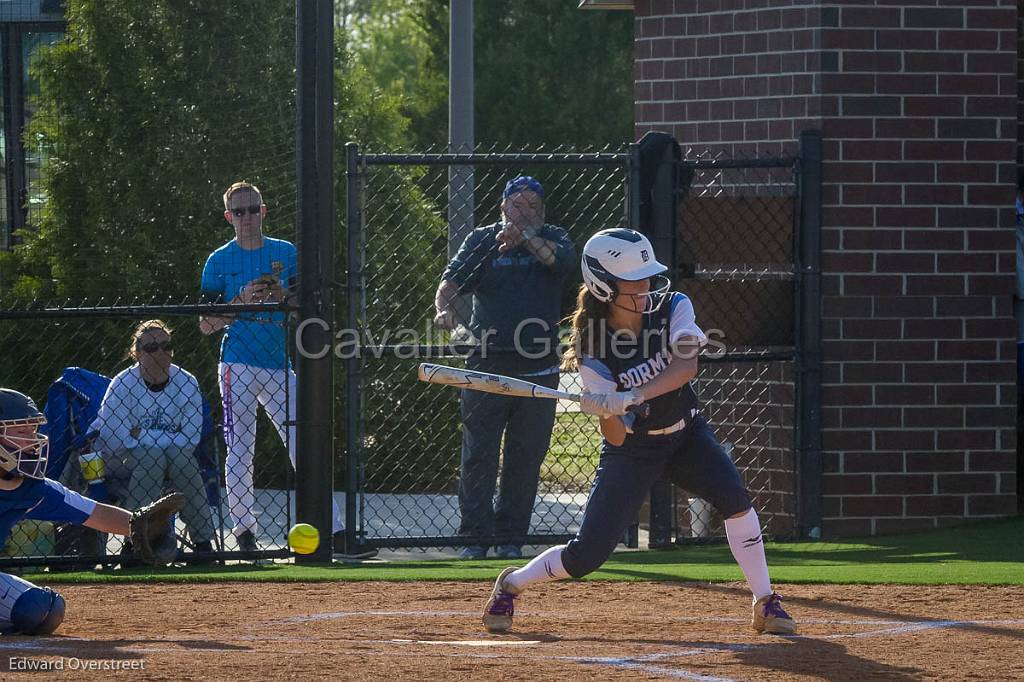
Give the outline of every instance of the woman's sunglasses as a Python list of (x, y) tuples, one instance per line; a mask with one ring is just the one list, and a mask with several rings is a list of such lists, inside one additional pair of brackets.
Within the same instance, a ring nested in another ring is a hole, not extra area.
[(173, 344), (169, 341), (159, 343), (153, 342), (142, 344), (138, 347), (143, 352), (151, 354), (161, 350), (168, 352), (173, 351)]

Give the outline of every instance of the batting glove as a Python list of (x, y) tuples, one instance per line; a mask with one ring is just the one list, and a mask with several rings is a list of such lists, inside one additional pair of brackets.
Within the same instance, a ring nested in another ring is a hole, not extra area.
[(597, 394), (585, 392), (581, 395), (580, 409), (585, 413), (605, 417), (625, 415), (629, 407), (644, 403), (643, 397), (633, 391)]

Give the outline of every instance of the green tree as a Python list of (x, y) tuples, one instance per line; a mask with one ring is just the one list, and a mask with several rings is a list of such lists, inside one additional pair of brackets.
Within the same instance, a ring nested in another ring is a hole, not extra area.
[[(23, 238), (24, 269), (37, 275), (35, 295), (94, 299), (101, 296), (150, 297), (194, 295), (205, 255), (231, 232), (221, 216), (220, 192), (239, 176), (260, 183), (271, 201), (294, 194), (294, 37), (292, 4), (281, 0), (256, 0), (245, 5), (178, 0), (139, 4), (125, 0), (72, 0), (67, 7), (69, 25), (66, 40), (41, 55), (34, 66), (41, 85), (37, 111), (28, 140), (51, 150), (42, 174), (42, 188), (49, 200)], [(293, 221), (287, 213), (274, 213), (274, 227), (287, 235)]]
[(423, 0), (339, 0), (336, 4), (339, 23), (348, 38), (353, 64), (364, 69), (380, 92), (397, 98), (401, 112), (420, 129), (435, 128), (443, 135), (447, 129), (447, 63), (436, 61), (433, 51), (433, 27), (427, 23), (427, 11), (442, 9), (447, 22), (447, 2)]
[[(577, 10), (575, 2), (539, 2), (528, 0), (493, 0), (474, 4), (474, 31), (475, 131), (478, 144), (530, 149), (543, 145), (576, 148), (607, 145), (621, 146), (633, 140), (633, 16), (630, 12)], [(410, 7), (430, 46), (430, 55), (420, 67), (434, 74), (432, 81), (443, 82), (446, 90), (448, 69), (448, 3), (419, 0)], [(447, 98), (430, 97), (420, 105), (421, 115), (413, 120), (413, 136), (420, 147), (447, 143)]]
[[(253, 0), (247, 3), (205, 3), (198, 0), (68, 0), (66, 39), (41, 53), (33, 66), (41, 87), (27, 142), (49, 151), (37, 191), (48, 199), (21, 237), (23, 244), (4, 261), (3, 304), (36, 301), (196, 301), (201, 270), (210, 251), (231, 238), (231, 229), (222, 217), (221, 193), (232, 182), (243, 177), (259, 185), (271, 209), (267, 225), (272, 235), (295, 240), (295, 33), (293, 0)], [(363, 60), (352, 58), (347, 30), (336, 32), (336, 242), (339, 248), (337, 281), (343, 280), (345, 195), (344, 141), (356, 139), (371, 149), (406, 147), (409, 123), (398, 88), (381, 88)], [(38, 398), (63, 366), (75, 364), (110, 373), (126, 366), (122, 355), (132, 320), (98, 321), (89, 319), (68, 323), (32, 322), (32, 338), (46, 340), (26, 349), (16, 334), (0, 335), (0, 372)], [(393, 223), (381, 226), (397, 263), (445, 231), (444, 222), (419, 191), (414, 172), (395, 173), (381, 199)], [(198, 376), (208, 396), (216, 395), (216, 341), (199, 336), (194, 315), (175, 319), (177, 360)], [(388, 451), (374, 451), (375, 462), (392, 462), (409, 448), (429, 449), (431, 433), (403, 439), (387, 406), (366, 415), (366, 427)], [(409, 270), (399, 292), (379, 287), (387, 305), (426, 306), (438, 273)], [(264, 422), (257, 448), (275, 454), (268, 480), (279, 484), (288, 471), (276, 435)], [(418, 391), (413, 373), (395, 371), (386, 384)], [(440, 430), (457, 430), (455, 413)], [(436, 455), (457, 461), (456, 451)], [(339, 418), (339, 448), (345, 442)]]

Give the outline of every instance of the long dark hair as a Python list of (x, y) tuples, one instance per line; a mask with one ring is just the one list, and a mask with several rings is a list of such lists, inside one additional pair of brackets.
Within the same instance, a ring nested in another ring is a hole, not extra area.
[[(563, 321), (570, 324), (571, 329), (567, 347), (562, 359), (561, 366), (562, 371), (576, 372), (579, 368), (581, 354), (594, 355), (594, 333), (596, 321), (605, 322), (609, 311), (609, 303), (600, 301), (590, 292), (585, 285), (581, 284), (577, 297), (576, 310)], [(606, 325), (602, 324), (597, 327), (603, 331)], [(603, 339), (596, 340), (603, 345)]]

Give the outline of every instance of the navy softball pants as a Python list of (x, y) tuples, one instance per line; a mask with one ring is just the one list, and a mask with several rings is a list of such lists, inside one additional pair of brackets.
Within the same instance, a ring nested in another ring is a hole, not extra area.
[(749, 494), (737, 470), (704, 418), (698, 414), (686, 428), (677, 433), (664, 436), (628, 436), (628, 441), (619, 447), (606, 446), (602, 455), (579, 532), (562, 553), (562, 565), (572, 577), (579, 578), (599, 568), (608, 558), (637, 514), (652, 485), (663, 473), (676, 485), (708, 501), (725, 519), (752, 507)]

